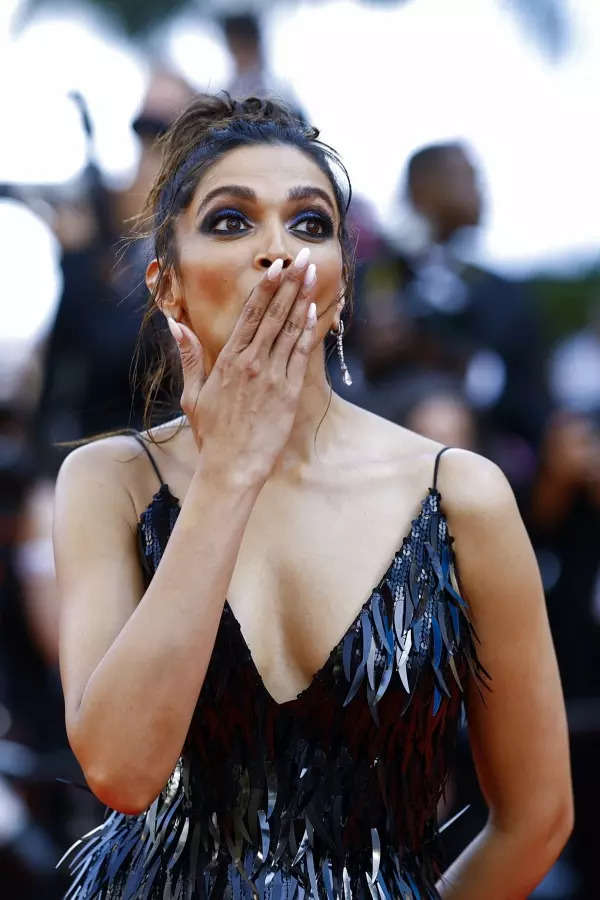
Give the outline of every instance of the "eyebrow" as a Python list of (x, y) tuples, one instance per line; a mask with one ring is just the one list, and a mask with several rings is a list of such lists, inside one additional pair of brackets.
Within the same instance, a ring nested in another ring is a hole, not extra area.
[[(197, 209), (197, 216), (216, 197), (222, 194), (226, 194), (246, 201), (257, 202), (257, 195), (253, 190), (247, 187), (240, 185), (231, 184), (218, 187), (208, 192)], [(288, 193), (287, 201), (304, 200), (316, 197), (324, 201), (333, 212), (336, 212), (330, 198), (326, 191), (318, 187), (309, 185), (292, 188)]]
[(309, 199), (313, 197), (318, 197), (326, 203), (333, 212), (336, 212), (330, 198), (326, 191), (315, 186), (306, 185), (293, 188), (288, 192), (288, 201)]

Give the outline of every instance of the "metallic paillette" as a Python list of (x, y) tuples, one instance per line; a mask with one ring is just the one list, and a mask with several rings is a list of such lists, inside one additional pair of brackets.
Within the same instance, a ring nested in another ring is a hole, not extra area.
[[(104, 823), (71, 848), (65, 857), (72, 879), (67, 900), (303, 900), (433, 900), (437, 897), (436, 810), (446, 779), (461, 714), (463, 685), (468, 677), (485, 686), (489, 677), (478, 661), (475, 646), (477, 640), (457, 584), (452, 546), (437, 490), (431, 487), (409, 532), (385, 574), (309, 686), (294, 699), (280, 705), (267, 693), (231, 608), (226, 602), (211, 659), (179, 763), (166, 787), (144, 814), (130, 817), (110, 810)], [(140, 558), (148, 581), (158, 565), (180, 507), (165, 484), (139, 519)]]

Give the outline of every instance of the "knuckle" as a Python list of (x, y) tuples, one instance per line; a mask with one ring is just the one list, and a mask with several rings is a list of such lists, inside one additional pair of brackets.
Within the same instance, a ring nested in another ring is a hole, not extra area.
[(279, 376), (274, 369), (269, 369), (266, 375), (266, 380), (268, 388), (274, 388), (278, 386), (280, 381), (280, 377)]
[(305, 269), (298, 269), (295, 265), (291, 265), (286, 271), (286, 278), (293, 282), (297, 283), (304, 280), (305, 273)]
[(248, 323), (253, 325), (258, 323), (262, 317), (262, 310), (259, 304), (252, 302), (247, 305), (245, 312), (245, 318)]
[(242, 367), (244, 372), (250, 377), (255, 377), (259, 375), (262, 367), (262, 363), (259, 357), (254, 354), (247, 354), (242, 361)]
[(282, 332), (287, 335), (294, 337), (299, 333), (300, 327), (298, 323), (291, 319), (287, 319), (283, 325)]
[(282, 318), (288, 306), (280, 300), (273, 300), (270, 305), (268, 309), (268, 315), (272, 318)]

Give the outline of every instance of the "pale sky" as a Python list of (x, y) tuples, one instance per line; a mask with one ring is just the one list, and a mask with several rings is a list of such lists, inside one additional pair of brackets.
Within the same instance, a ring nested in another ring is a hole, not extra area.
[[(500, 0), (419, 0), (404, 4), (371, 4), (348, 0), (281, 4), (268, 24), (266, 38), (273, 74), (290, 83), (324, 138), (339, 150), (351, 174), (355, 191), (370, 199), (383, 225), (389, 228), (397, 215), (392, 202), (408, 153), (426, 142), (459, 137), (469, 142), (482, 167), (489, 207), (477, 252), (481, 260), (505, 272), (523, 272), (597, 258), (600, 245), (600, 133), (597, 110), (600, 87), (600, 4), (594, 0), (571, 0), (575, 41), (570, 53), (559, 63), (551, 63), (521, 29)], [(135, 163), (137, 149), (128, 125), (141, 99), (148, 71), (140, 53), (74, 8), (35, 19), (15, 38), (8, 27), (20, 0), (2, 0), (0, 12), (0, 65), (2, 121), (11, 124), (0, 147), (0, 181), (59, 182), (74, 178), (84, 163), (85, 146), (75, 109), (66, 96), (69, 90), (79, 89), (87, 98), (95, 124), (98, 158), (109, 181), (126, 181)], [(198, 87), (217, 89), (228, 79), (229, 63), (218, 32), (195, 18), (181, 18), (162, 28), (153, 43)]]

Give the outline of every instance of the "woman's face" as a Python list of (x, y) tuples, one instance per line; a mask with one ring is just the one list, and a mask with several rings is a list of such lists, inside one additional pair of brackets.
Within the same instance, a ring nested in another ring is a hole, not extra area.
[(233, 149), (209, 169), (199, 182), (190, 204), (177, 221), (175, 231), (179, 268), (171, 295), (179, 305), (179, 318), (193, 329), (203, 346), (207, 368), (211, 367), (230, 335), (246, 300), (272, 262), (279, 257), (287, 268), (303, 247), (310, 247), (310, 259), (317, 267), (316, 297), (319, 335), (323, 338), (333, 322), (343, 290), (341, 247), (338, 238), (340, 219), (333, 190), (327, 177), (313, 161), (298, 149), (284, 145), (260, 145)]

